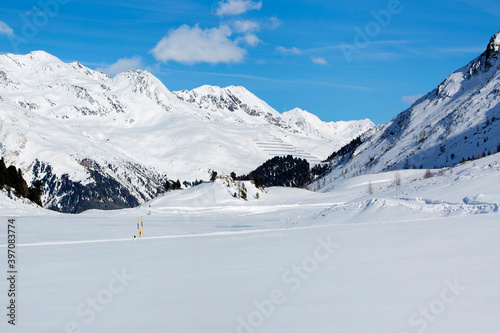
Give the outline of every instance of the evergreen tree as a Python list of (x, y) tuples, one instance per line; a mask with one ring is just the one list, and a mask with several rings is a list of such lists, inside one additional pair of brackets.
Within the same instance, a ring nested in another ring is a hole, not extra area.
[(243, 182), (241, 185), (241, 188), (239, 190), (240, 194), (240, 198), (241, 198), (246, 201), (247, 199), (247, 190)]
[(218, 173), (216, 171), (212, 171), (210, 180), (213, 182), (217, 179), (217, 177)]
[(0, 174), (5, 174), (5, 173), (7, 169), (6, 165), (5, 164), (5, 163), (3, 156), (0, 160)]
[(15, 189), (15, 184), (17, 181), (17, 169), (12, 165), (11, 165), (7, 168), (6, 173), (6, 184), (11, 187), (14, 187)]
[(317, 164), (311, 168), (311, 173), (313, 177), (318, 176), (324, 176), (328, 170), (329, 169), (329, 165), (327, 164)]
[(30, 192), (30, 190), (26, 182), (23, 177), (21, 169), (18, 169), (18, 180), (21, 185), (21, 196), (26, 198), (29, 196)]
[(30, 188), (29, 192), (28, 199), (42, 207), (41, 196), (43, 192), (43, 182), (39, 180), (38, 180), (36, 181), (35, 181), (32, 188)]
[(261, 188), (261, 181), (260, 177), (255, 177), (254, 182), (256, 188)]

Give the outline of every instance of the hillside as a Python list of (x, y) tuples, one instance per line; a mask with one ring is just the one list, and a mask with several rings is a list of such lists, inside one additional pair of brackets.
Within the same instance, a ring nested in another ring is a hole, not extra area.
[(435, 89), (417, 101), (407, 110), (398, 115), (388, 123), (363, 135), (361, 143), (350, 156), (337, 156), (331, 161), (333, 168), (330, 178), (351, 177), (357, 175), (397, 169), (428, 168), (436, 168), (454, 165), (463, 161), (489, 155), (500, 151), (500, 61), (499, 56), (500, 32), (493, 36), (487, 46), (486, 51), (462, 68), (453, 73)]

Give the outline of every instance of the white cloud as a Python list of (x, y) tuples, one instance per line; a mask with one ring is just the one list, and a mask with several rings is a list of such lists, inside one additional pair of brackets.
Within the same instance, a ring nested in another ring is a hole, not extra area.
[(246, 34), (244, 37), (238, 38), (238, 42), (240, 42), (242, 41), (249, 45), (249, 46), (254, 47), (261, 43), (261, 40), (254, 34)]
[(303, 51), (300, 49), (296, 47), (287, 48), (280, 46), (279, 45), (276, 49), (277, 52), (285, 54), (292, 54), (297, 55), (302, 53)]
[(401, 100), (402, 102), (403, 103), (408, 104), (412, 104), (416, 102), (419, 99), (425, 95), (418, 94), (418, 95), (403, 96)]
[(312, 56), (311, 59), (314, 64), (325, 66), (329, 64), (328, 63), (325, 59), (320, 57), (316, 57)]
[(6, 35), (9, 36), (13, 36), (14, 32), (12, 28), (8, 26), (5, 22), (1, 21), (0, 22), (0, 34)]
[(279, 27), (284, 23), (276, 17), (272, 17), (269, 19), (270, 23), (270, 29), (275, 29)]
[(96, 68), (96, 70), (101, 71), (111, 76), (115, 76), (117, 74), (127, 71), (131, 69), (137, 69), (143, 67), (142, 57), (138, 56), (130, 58), (121, 58), (116, 62), (108, 66)]
[(251, 10), (260, 10), (262, 6), (262, 1), (255, 2), (251, 0), (222, 0), (218, 2), (218, 7), (215, 15), (221, 16), (234, 15), (239, 15), (247, 12)]
[(258, 22), (249, 20), (238, 20), (233, 23), (234, 28), (236, 32), (243, 33), (258, 31), (260, 30), (260, 26)]
[(233, 63), (242, 61), (246, 55), (246, 51), (238, 46), (236, 42), (229, 39), (232, 33), (228, 26), (222, 26), (217, 28), (205, 29), (198, 28), (198, 25), (191, 27), (187, 25), (183, 25), (177, 29), (170, 30), (166, 36), (162, 38), (158, 44), (150, 51), (158, 61), (167, 62), (171, 60), (190, 65), (197, 63), (205, 62), (213, 64), (222, 63)]

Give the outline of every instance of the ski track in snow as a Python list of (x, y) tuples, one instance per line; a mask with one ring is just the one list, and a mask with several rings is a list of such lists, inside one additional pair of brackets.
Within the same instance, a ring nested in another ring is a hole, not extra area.
[[(277, 232), (324, 228), (331, 228), (348, 227), (368, 225), (380, 225), (395, 224), (417, 222), (425, 222), (439, 220), (443, 220), (443, 217), (437, 217), (435, 218), (409, 219), (392, 221), (376, 222), (368, 222), (348, 224), (328, 224), (308, 226), (283, 228), (251, 230), (231, 231), (215, 232), (195, 234), (166, 235), (162, 236), (143, 237), (135, 239), (131, 238), (104, 239), (92, 240), (71, 241), (51, 242), (44, 242), (21, 244), (15, 245), (18, 247), (51, 246), (67, 245), (88, 244), (98, 243), (121, 242), (136, 241), (151, 240), (174, 239), (202, 237), (236, 236), (250, 234), (263, 234), (267, 235)], [(4, 248), (8, 245), (0, 245), (0, 248)]]

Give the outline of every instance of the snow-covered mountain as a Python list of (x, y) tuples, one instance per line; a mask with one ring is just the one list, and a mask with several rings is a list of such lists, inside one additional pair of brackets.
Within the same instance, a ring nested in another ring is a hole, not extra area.
[(296, 134), (303, 134), (314, 138), (318, 137), (337, 142), (347, 142), (353, 138), (359, 133), (364, 133), (375, 126), (369, 119), (349, 121), (325, 122), (321, 120), (315, 115), (299, 108), (294, 109), (280, 114), (266, 103), (243, 87), (230, 86), (225, 88), (206, 85), (189, 91), (185, 90), (173, 92), (179, 99), (193, 104), (207, 111), (207, 117), (221, 121), (225, 119), (234, 119), (239, 122), (249, 124), (270, 124)]
[(75, 62), (68, 64), (45, 52), (39, 51), (24, 55), (5, 54), (0, 56), (0, 154), (8, 164), (13, 164), (22, 169), (28, 180), (41, 179), (45, 184), (44, 204), (52, 209), (74, 212), (92, 208), (117, 208), (134, 206), (155, 196), (157, 189), (167, 178), (189, 181), (208, 178), (208, 171), (247, 173), (274, 155), (290, 154), (305, 158), (314, 163), (326, 158), (331, 151), (340, 147), (372, 126), (371, 122), (353, 123), (344, 131), (327, 133), (322, 129), (322, 122), (308, 124), (304, 129), (291, 122), (243, 87), (230, 87), (224, 88), (204, 86), (190, 91), (170, 92), (161, 81), (148, 72), (140, 70), (121, 73), (113, 78)]
[(253, 124), (259, 124), (266, 123), (280, 127), (284, 129), (290, 129), (289, 124), (285, 122), (277, 111), (243, 87), (230, 86), (225, 88), (206, 85), (189, 91), (185, 90), (173, 92), (179, 99), (195, 105), (201, 109), (206, 110), (208, 117), (219, 120), (221, 119), (231, 119), (242, 123)]
[(500, 32), (492, 37), (485, 52), (465, 66), (453, 73), (435, 89), (417, 101), (407, 110), (398, 115), (390, 122), (365, 134), (363, 143), (355, 151), (351, 160), (340, 160), (338, 156), (334, 161), (333, 177), (337, 178), (341, 175), (356, 175), (397, 169), (420, 168), (433, 168), (454, 165), (465, 159), (471, 159), (498, 152), (500, 148), (500, 62), (499, 54)]
[(286, 120), (292, 127), (297, 128), (297, 131), (302, 131), (310, 135), (328, 138), (344, 137), (345, 138), (353, 138), (354, 132), (363, 133), (375, 126), (369, 119), (367, 119), (356, 121), (348, 121), (324, 122), (315, 115), (299, 108), (295, 108), (282, 114), (282, 118)]

